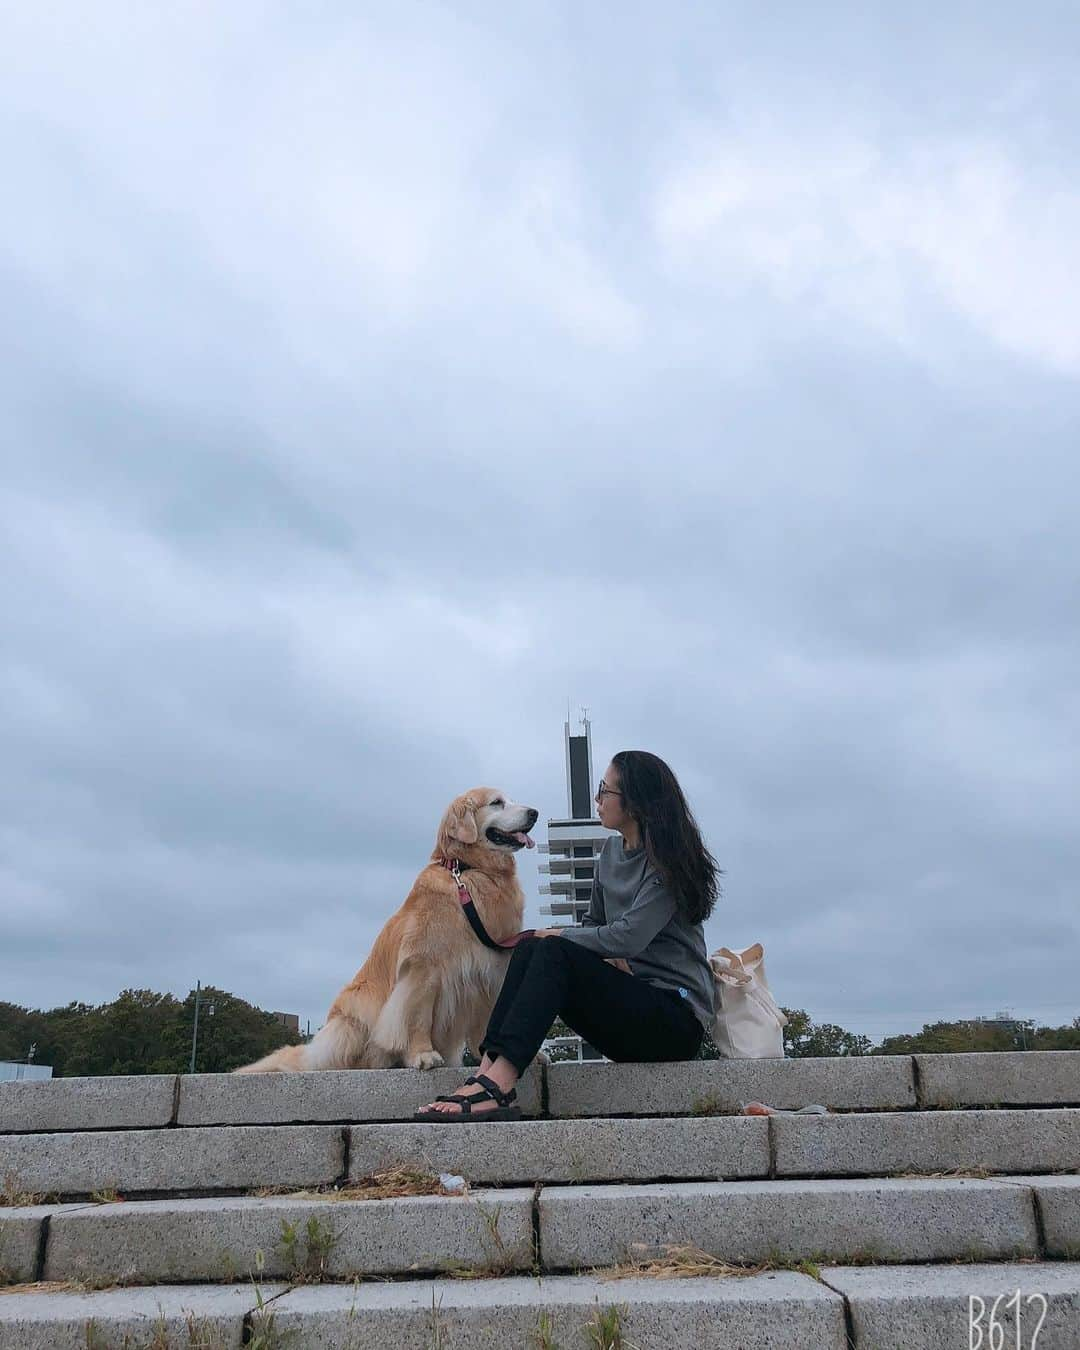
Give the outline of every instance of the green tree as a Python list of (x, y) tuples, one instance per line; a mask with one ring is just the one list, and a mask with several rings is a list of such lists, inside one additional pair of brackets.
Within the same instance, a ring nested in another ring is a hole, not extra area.
[(924, 1025), (919, 1033), (896, 1035), (884, 1038), (878, 1053), (887, 1054), (989, 1052), (998, 1052), (1036, 1048), (1036, 1034), (1034, 1022), (1022, 1019), (1008, 1025), (970, 1020), (954, 1022), (942, 1021)]
[[(35, 1062), (52, 1066), (55, 1076), (92, 1076), (184, 1072), (189, 1066), (194, 1014), (194, 990), (182, 1003), (170, 994), (160, 994), (150, 990), (125, 990), (113, 1002), (96, 1006), (74, 1003), (44, 1012), (0, 1002), (0, 1057), (24, 1062), (32, 1044), (36, 1044)], [(225, 1072), (301, 1039), (266, 1013), (227, 992), (213, 989), (202, 991), (197, 1067), (200, 1072)]]
[(0, 1002), (0, 1060), (21, 1062), (26, 1060), (30, 1048), (38, 1039), (40, 1014), (33, 1014), (29, 1010), (7, 1002)]
[(1029, 1048), (1040, 1050), (1053, 1050), (1080, 1049), (1080, 1017), (1076, 1017), (1070, 1025), (1057, 1028), (1043, 1027), (1036, 1027), (1029, 1038)]
[(785, 1008), (781, 1009), (789, 1021), (783, 1030), (785, 1053), (790, 1058), (814, 1057), (862, 1056), (872, 1053), (872, 1043), (868, 1037), (850, 1032), (836, 1024), (828, 1023), (815, 1024), (805, 1010)]
[(128, 989), (122, 992), (115, 1001), (89, 1011), (82, 1034), (64, 1066), (67, 1074), (120, 1075), (171, 1072), (176, 1067), (167, 1050), (168, 1033), (179, 1014), (180, 1005), (171, 994), (158, 994), (153, 991)]
[(84, 1032), (86, 1016), (93, 1010), (86, 1005), (73, 1003), (64, 1007), (45, 1012), (23, 1008), (10, 1004), (0, 1004), (0, 1057), (20, 1061), (26, 1061), (31, 1045), (35, 1047), (34, 1060), (38, 1063), (52, 1066), (55, 1074), (62, 1073), (69, 1054), (79, 1043)]
[[(201, 990), (196, 1072), (226, 1072), (262, 1057), (281, 1046), (299, 1043), (302, 1037), (286, 1029), (274, 1017), (226, 991), (211, 987)], [(193, 989), (180, 1006), (180, 1016), (172, 1046), (173, 1054), (180, 1057), (182, 1070), (189, 1068), (196, 993)]]

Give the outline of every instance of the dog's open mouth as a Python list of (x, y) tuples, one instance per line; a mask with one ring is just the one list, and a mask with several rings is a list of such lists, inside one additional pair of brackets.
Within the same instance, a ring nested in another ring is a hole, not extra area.
[(523, 831), (507, 833), (492, 827), (488, 827), (485, 833), (488, 840), (498, 847), (517, 850), (523, 847), (531, 849), (535, 846), (532, 838)]

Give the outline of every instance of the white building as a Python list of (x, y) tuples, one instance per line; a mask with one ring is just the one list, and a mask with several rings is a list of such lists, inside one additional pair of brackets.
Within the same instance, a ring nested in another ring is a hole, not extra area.
[(551, 879), (540, 887), (541, 894), (553, 896), (550, 905), (541, 906), (541, 913), (565, 917), (569, 924), (579, 923), (589, 904), (596, 856), (610, 834), (593, 814), (594, 793), (598, 784), (594, 781), (591, 744), (591, 727), (587, 717), (582, 717), (580, 734), (572, 735), (569, 720), (565, 725), (565, 735), (568, 813), (566, 818), (548, 819), (547, 842), (540, 845), (540, 852), (548, 854), (551, 861), (539, 864), (538, 870)]
[(0, 1081), (14, 1081), (52, 1079), (52, 1066), (29, 1063), (0, 1061)]
[[(594, 795), (598, 784), (594, 778), (591, 745), (591, 727), (587, 716), (582, 716), (580, 733), (572, 735), (569, 720), (565, 725), (565, 737), (568, 815), (564, 818), (548, 819), (547, 842), (539, 844), (539, 851), (548, 855), (549, 861), (538, 864), (538, 871), (550, 879), (540, 886), (540, 893), (552, 897), (551, 903), (540, 907), (541, 913), (564, 919), (567, 926), (579, 923), (589, 907), (596, 858), (605, 841), (613, 832), (605, 829), (593, 814)], [(554, 1038), (544, 1043), (548, 1050), (572, 1048), (579, 1060), (601, 1058), (596, 1051), (577, 1036)]]

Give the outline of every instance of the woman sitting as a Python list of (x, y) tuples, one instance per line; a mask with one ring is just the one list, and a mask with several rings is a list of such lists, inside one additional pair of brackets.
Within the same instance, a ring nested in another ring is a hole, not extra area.
[(622, 751), (613, 757), (596, 794), (599, 820), (619, 835), (607, 839), (596, 861), (590, 909), (580, 926), (539, 930), (515, 948), (482, 1043), (480, 1068), (459, 1091), (428, 1104), (414, 1118), (436, 1122), (517, 1118), (514, 1085), (537, 1053), (556, 1016), (610, 1059), (620, 1061), (662, 1061), (694, 1058), (714, 1017), (715, 984), (707, 957), (703, 926), (716, 901), (718, 871), (673, 772), (663, 760), (645, 751)]

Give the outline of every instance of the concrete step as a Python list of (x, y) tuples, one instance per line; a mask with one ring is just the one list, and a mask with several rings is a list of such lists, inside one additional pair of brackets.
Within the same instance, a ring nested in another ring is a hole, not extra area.
[(180, 1079), (174, 1075), (133, 1077), (67, 1078), (0, 1082), (0, 1134), (15, 1132), (40, 1133), (59, 1130), (81, 1131), (86, 1130), (166, 1127), (174, 1121)]
[[(293, 1333), (305, 1344), (353, 1350), (384, 1350), (392, 1346), (413, 1350), (471, 1350), (478, 1345), (501, 1347), (623, 1345), (641, 1350), (668, 1350), (689, 1345), (713, 1350), (845, 1350), (843, 1298), (807, 1276), (787, 1270), (737, 1278), (721, 1279), (629, 1279), (612, 1281), (583, 1277), (363, 1285), (348, 1290), (338, 1286), (311, 1286), (290, 1291), (272, 1306), (276, 1329), (283, 1337)], [(603, 1317), (621, 1333), (620, 1339), (593, 1339), (588, 1328)]]
[(1048, 1254), (1070, 1260), (1080, 1260), (1080, 1174), (1047, 1176), (1036, 1175), (1016, 1175), (1000, 1178), (1004, 1182), (1030, 1188), (1034, 1191), (1038, 1219), (1043, 1235), (1043, 1243)]
[(350, 1174), (358, 1178), (402, 1160), (425, 1157), (439, 1170), (454, 1170), (476, 1183), (501, 1184), (678, 1179), (765, 1178), (773, 1176), (882, 1175), (981, 1168), (996, 1172), (1064, 1171), (1080, 1167), (1080, 1109), (1054, 1108), (1022, 1111), (975, 1111), (882, 1113), (805, 1117), (712, 1117), (665, 1119), (592, 1119), (438, 1125), (419, 1123), (350, 1127)]
[(36, 1280), (40, 1267), (46, 1230), (46, 1222), (59, 1215), (87, 1207), (76, 1205), (69, 1206), (31, 1205), (14, 1207), (0, 1207), (0, 1287)]
[(1080, 1105), (1080, 1051), (1044, 1051), (1040, 1052), (1018, 1052), (917, 1055), (913, 1057), (918, 1084), (917, 1093), (919, 1106), (925, 1108), (949, 1108), (974, 1105), (1019, 1106)]
[(474, 1184), (517, 1184), (686, 1178), (765, 1177), (769, 1171), (769, 1119), (758, 1117), (719, 1117), (715, 1118), (550, 1120), (446, 1124), (410, 1123), (349, 1127), (349, 1175), (355, 1180), (404, 1161), (423, 1158), (436, 1170), (458, 1172)]
[[(738, 1277), (601, 1279), (590, 1277), (509, 1278), (471, 1281), (423, 1280), (388, 1283), (318, 1284), (284, 1290), (278, 1285), (152, 1287), (91, 1293), (44, 1291), (0, 1296), (0, 1344), (7, 1350), (162, 1350), (167, 1346), (224, 1350), (244, 1343), (343, 1350), (470, 1350), (477, 1346), (574, 1346), (622, 1344), (652, 1350), (688, 1345), (714, 1350), (953, 1350), (959, 1347), (1019, 1346), (1034, 1350), (1076, 1350), (1080, 1311), (1080, 1263), (1020, 1262), (931, 1266), (821, 1267), (819, 1277), (783, 1270)], [(622, 1340), (597, 1340), (589, 1331), (603, 1318)]]
[(1080, 1108), (1033, 1108), (1022, 1110), (948, 1110), (902, 1113), (857, 1113), (819, 1117), (771, 1117), (776, 1176), (879, 1176), (909, 1172), (929, 1172), (979, 1168), (1002, 1173), (1067, 1171), (1080, 1168)]
[(205, 1286), (169, 1286), (89, 1292), (45, 1289), (0, 1295), (0, 1347), (4, 1350), (175, 1350), (232, 1350), (244, 1343), (245, 1321), (253, 1311), (258, 1312), (260, 1298), (271, 1307), (286, 1286), (265, 1284), (256, 1296), (250, 1284)]
[[(475, 1346), (574, 1346), (624, 1344), (647, 1350), (693, 1345), (712, 1350), (846, 1350), (843, 1297), (805, 1275), (782, 1271), (736, 1279), (603, 1281), (587, 1277), (310, 1285), (282, 1293), (277, 1287), (264, 1290), (260, 1309), (250, 1286), (154, 1287), (87, 1294), (61, 1293), (13, 1294), (0, 1298), (0, 1344), (7, 1350), (157, 1349), (161, 1346), (233, 1347), (241, 1345), (246, 1317), (252, 1339), (269, 1346), (320, 1347), (324, 1350), (475, 1350)], [(622, 1341), (590, 1341), (588, 1327), (604, 1315), (618, 1326)]]
[(110, 1204), (53, 1212), (47, 1228), (42, 1275), (44, 1280), (144, 1284), (230, 1280), (256, 1275), (293, 1280), (322, 1276), (331, 1279), (472, 1270), (495, 1274), (529, 1270), (534, 1266), (531, 1189), (364, 1200), (339, 1200), (327, 1197), (216, 1198)]
[(311, 1187), (334, 1183), (345, 1169), (345, 1145), (342, 1126), (247, 1126), (239, 1127), (0, 1135), (0, 1177), (17, 1191), (49, 1195), (86, 1197), (103, 1190), (117, 1190), (120, 1194), (232, 1191), (274, 1186)]
[(548, 1110), (555, 1117), (736, 1115), (745, 1101), (760, 1100), (785, 1108), (817, 1102), (837, 1109), (910, 1110), (918, 1105), (912, 1056), (870, 1056), (809, 1059), (714, 1060), (654, 1064), (566, 1063), (550, 1065), (547, 1070)]
[[(981, 1106), (1015, 1107), (1080, 1106), (1080, 1050), (1051, 1052), (703, 1061), (646, 1065), (594, 1063), (533, 1066), (518, 1089), (524, 1114), (561, 1117), (734, 1115), (746, 1100), (762, 1100), (784, 1108), (819, 1102), (835, 1110), (884, 1112)], [(0, 1083), (0, 1134), (234, 1125), (407, 1121), (420, 1104), (459, 1085), (464, 1071), (450, 1068), (426, 1072), (402, 1069), (259, 1075), (169, 1075), (128, 1078), (65, 1079)]]
[[(467, 1070), (446, 1068), (424, 1072), (413, 1070), (327, 1071), (298, 1074), (224, 1074), (54, 1079), (0, 1083), (0, 1134), (187, 1126), (319, 1123), (410, 1119), (417, 1108), (432, 1097), (458, 1088)], [(519, 1102), (526, 1117), (540, 1113), (543, 1074), (539, 1066), (532, 1066), (518, 1085)]]
[(879, 1350), (966, 1350), (970, 1347), (987, 1350), (1076, 1350), (1080, 1343), (1080, 1263), (1041, 1262), (931, 1266), (853, 1267), (821, 1267), (821, 1281), (846, 1298), (856, 1350), (867, 1347)]
[(757, 1099), (786, 1109), (816, 1102), (841, 1111), (891, 1111), (982, 1106), (1080, 1106), (1080, 1051), (1051, 1051), (923, 1055), (703, 1061), (640, 1065), (589, 1063), (554, 1064), (547, 1069), (548, 1111), (554, 1117), (720, 1114), (737, 1112), (743, 1102)]
[(766, 1118), (723, 1117), (713, 1119), (540, 1121), (434, 1124), (412, 1123), (348, 1126), (249, 1126), (0, 1136), (0, 1177), (21, 1192), (60, 1198), (83, 1198), (106, 1189), (129, 1195), (239, 1191), (271, 1186), (308, 1187), (332, 1184), (343, 1178), (349, 1149), (348, 1177), (353, 1182), (402, 1163), (462, 1174), (473, 1184), (531, 1184), (537, 1181), (649, 1180), (669, 1175), (677, 1177), (767, 1176), (769, 1167), (769, 1122)]
[[(544, 1270), (557, 1271), (609, 1266), (661, 1256), (666, 1248), (692, 1247), (733, 1265), (771, 1260), (914, 1262), (1080, 1256), (1080, 1177), (1029, 1179), (1025, 1185), (966, 1178), (901, 1180), (896, 1178), (624, 1185), (542, 1188), (538, 1197), (540, 1259)], [(1041, 1252), (1036, 1196), (1048, 1215), (1045, 1251)]]
[[(471, 1069), (445, 1068), (423, 1072), (409, 1069), (384, 1070), (324, 1071), (299, 1074), (213, 1075), (184, 1076), (180, 1078), (176, 1125), (187, 1126), (230, 1124), (264, 1124), (408, 1120), (419, 1107), (436, 1096), (456, 1090)], [(536, 1116), (541, 1109), (542, 1077), (540, 1066), (534, 1065), (524, 1074), (517, 1087), (519, 1104), (524, 1116)]]
[(0, 1136), (0, 1178), (15, 1190), (58, 1199), (82, 1199), (106, 1188), (126, 1195), (205, 1194), (285, 1186), (295, 1188), (325, 1186), (345, 1178), (356, 1181), (393, 1166), (423, 1164), (482, 1185), (788, 1177), (873, 1176), (979, 1169), (1000, 1173), (1071, 1171), (1080, 1168), (1080, 1108), (1032, 1108), (1025, 1110), (981, 1110), (846, 1114), (806, 1117), (755, 1117), (605, 1118), (442, 1124), (410, 1122), (347, 1126), (232, 1126)]
[(0, 1210), (0, 1248), (8, 1282), (33, 1280), (139, 1284), (230, 1280), (240, 1277), (345, 1279), (468, 1270), (491, 1275), (538, 1268), (553, 1273), (608, 1267), (663, 1256), (668, 1249), (691, 1247), (730, 1264), (813, 1261), (895, 1263), (1080, 1257), (1080, 1176), (1015, 1176), (992, 1180), (949, 1178), (682, 1183), (477, 1190), (458, 1196), (417, 1196), (370, 1200), (304, 1195), (169, 1200)]

